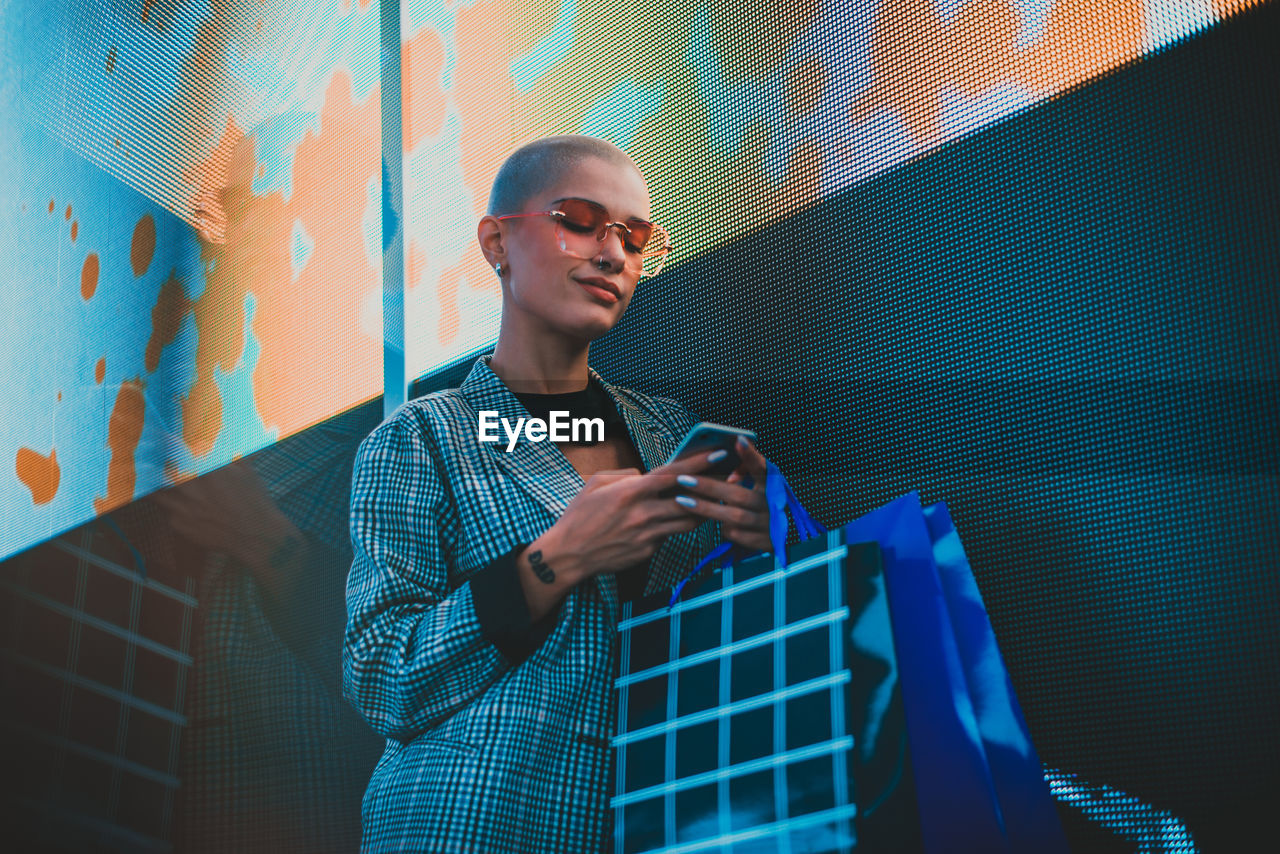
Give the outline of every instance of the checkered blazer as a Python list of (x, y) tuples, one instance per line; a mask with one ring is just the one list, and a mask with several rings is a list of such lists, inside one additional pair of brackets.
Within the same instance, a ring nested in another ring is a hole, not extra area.
[[(531, 541), (552, 525), (584, 483), (554, 444), (522, 441), (513, 451), (476, 441), (478, 411), (493, 410), (511, 421), (530, 414), (489, 367), (487, 356), (479, 358), (460, 388), (430, 393), (405, 404), (361, 442), (353, 467), (350, 527), (354, 555), (346, 593), (348, 616), (343, 653), (344, 695), (387, 741), (362, 801), (363, 851), (478, 852), (482, 854), (601, 851), (610, 833), (611, 747), (615, 718), (612, 685), (619, 603), (615, 576), (603, 574), (577, 586), (563, 599), (554, 628), (536, 652), (514, 666), (482, 632), (468, 578), (521, 542)], [(676, 402), (603, 383), (616, 403), (647, 470), (663, 464), (696, 419)], [(708, 521), (689, 533), (670, 537), (651, 559), (646, 593), (669, 587), (718, 541), (718, 525)]]

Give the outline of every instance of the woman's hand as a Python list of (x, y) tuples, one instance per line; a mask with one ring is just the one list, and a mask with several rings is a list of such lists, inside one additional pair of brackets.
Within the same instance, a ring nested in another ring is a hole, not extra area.
[(766, 495), (767, 460), (748, 439), (740, 437), (737, 443), (737, 451), (742, 461), (738, 468), (724, 481), (711, 477), (682, 475), (676, 479), (692, 506), (686, 501), (678, 503), (690, 514), (719, 521), (723, 539), (753, 551), (771, 551), (773, 547), (770, 535), (769, 512)]
[[(517, 567), (531, 617), (536, 620), (553, 608), (567, 590), (584, 579), (603, 573), (615, 573), (649, 560), (668, 536), (693, 530), (704, 521), (675, 501), (673, 495), (680, 488), (676, 480), (682, 475), (701, 475), (726, 454), (723, 450), (689, 455), (643, 474), (636, 468), (598, 471), (590, 476), (556, 523), (517, 555)], [(726, 487), (742, 491), (740, 486)]]

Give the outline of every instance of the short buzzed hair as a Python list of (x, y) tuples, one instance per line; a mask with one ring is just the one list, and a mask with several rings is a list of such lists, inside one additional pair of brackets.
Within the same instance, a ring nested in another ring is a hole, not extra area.
[(511, 154), (500, 168), (493, 182), (489, 198), (488, 213), (495, 216), (521, 212), (527, 200), (559, 182), (582, 160), (593, 157), (638, 171), (638, 167), (624, 151), (612, 143), (605, 140), (583, 135), (563, 135), (537, 139), (521, 147)]

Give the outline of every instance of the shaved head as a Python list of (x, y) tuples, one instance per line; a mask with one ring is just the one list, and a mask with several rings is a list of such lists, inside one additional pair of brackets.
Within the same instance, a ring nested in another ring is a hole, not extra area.
[(564, 135), (538, 139), (523, 146), (511, 154), (498, 171), (491, 189), (487, 214), (498, 216), (522, 211), (528, 200), (563, 180), (583, 159), (594, 158), (639, 172), (638, 168), (626, 153), (612, 143), (594, 137), (578, 135)]

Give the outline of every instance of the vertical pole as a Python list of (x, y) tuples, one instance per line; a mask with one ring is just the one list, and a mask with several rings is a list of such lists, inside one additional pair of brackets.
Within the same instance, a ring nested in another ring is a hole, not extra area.
[(383, 302), (384, 370), (384, 418), (392, 414), (407, 398), (404, 298), (403, 156), (402, 115), (401, 0), (380, 0), (380, 32), (381, 54), (380, 69), (381, 97)]

